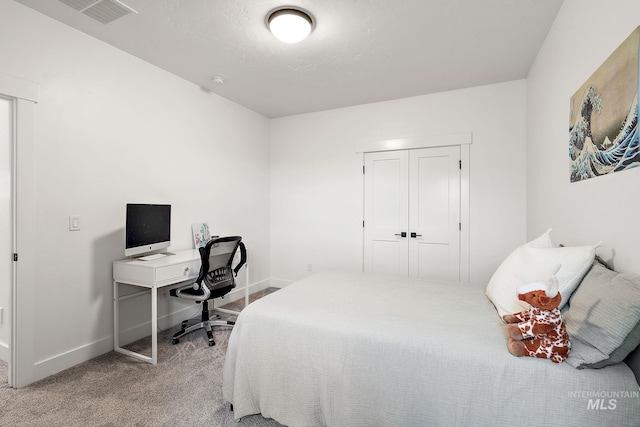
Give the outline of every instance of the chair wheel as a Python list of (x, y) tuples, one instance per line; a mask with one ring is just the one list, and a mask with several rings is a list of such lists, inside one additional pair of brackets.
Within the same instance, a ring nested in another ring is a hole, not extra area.
[(210, 347), (214, 346), (215, 344), (215, 342), (213, 341), (209, 341), (208, 344)]
[(175, 338), (172, 339), (172, 344), (174, 345), (179, 343), (179, 339)]

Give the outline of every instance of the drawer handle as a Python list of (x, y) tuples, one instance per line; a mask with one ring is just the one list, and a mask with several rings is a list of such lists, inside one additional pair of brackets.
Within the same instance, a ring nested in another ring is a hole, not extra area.
[(185, 267), (184, 271), (186, 274), (189, 270), (189, 267)]

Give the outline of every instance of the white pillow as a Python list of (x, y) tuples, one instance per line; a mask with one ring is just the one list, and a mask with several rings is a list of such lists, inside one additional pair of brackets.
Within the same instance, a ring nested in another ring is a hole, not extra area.
[(554, 247), (549, 235), (550, 230), (538, 238), (517, 248), (503, 261), (490, 280), (486, 290), (486, 294), (496, 308), (501, 317), (506, 314), (519, 312), (528, 309), (529, 305), (517, 299), (517, 288), (523, 284), (543, 280), (549, 275), (556, 264), (561, 264), (561, 268), (556, 274), (562, 299), (559, 309), (564, 306), (591, 265), (595, 257), (595, 246), (567, 247)]
[[(518, 247), (510, 254), (505, 259), (499, 267), (494, 273), (487, 286), (486, 290), (486, 294), (495, 306), (499, 313), (511, 313), (513, 307), (511, 287), (505, 288), (506, 286), (502, 283), (507, 283), (514, 273), (510, 271), (517, 267), (521, 262), (522, 257), (521, 253), (526, 247), (545, 248), (553, 248), (554, 244), (551, 238), (551, 233), (552, 229), (549, 229), (539, 237)], [(510, 308), (505, 307), (501, 302), (501, 300), (508, 302), (507, 306), (512, 307)], [(518, 285), (514, 285), (516, 289)]]
[(551, 233), (552, 229), (550, 227), (547, 231), (537, 238), (533, 240), (522, 245), (521, 248), (524, 247), (547, 248), (551, 248), (556, 247), (551, 237)]

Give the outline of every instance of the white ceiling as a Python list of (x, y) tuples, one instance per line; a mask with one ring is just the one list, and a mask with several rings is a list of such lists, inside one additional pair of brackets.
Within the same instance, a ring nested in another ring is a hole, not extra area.
[[(120, 1), (139, 13), (125, 16), (105, 25), (56, 0), (15, 0), (40, 12), (196, 84), (270, 118), (419, 95), (525, 78), (561, 5), (563, 0), (125, 0)], [(313, 14), (317, 26), (307, 40), (295, 45), (282, 44), (269, 33), (265, 24), (265, 15), (274, 8), (285, 5), (302, 7)], [(223, 84), (213, 82), (213, 76), (224, 78)]]

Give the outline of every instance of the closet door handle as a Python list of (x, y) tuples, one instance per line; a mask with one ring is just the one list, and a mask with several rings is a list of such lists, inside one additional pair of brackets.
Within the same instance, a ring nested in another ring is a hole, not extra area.
[(417, 234), (414, 232), (411, 233), (411, 238), (422, 237), (422, 235), (421, 234)]
[(396, 233), (395, 236), (404, 237), (402, 238), (407, 237), (407, 233), (406, 232), (402, 232), (400, 233)]

